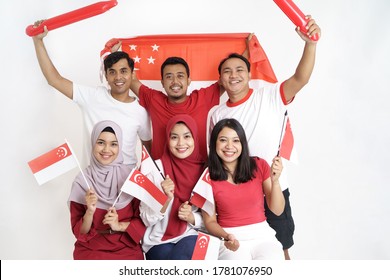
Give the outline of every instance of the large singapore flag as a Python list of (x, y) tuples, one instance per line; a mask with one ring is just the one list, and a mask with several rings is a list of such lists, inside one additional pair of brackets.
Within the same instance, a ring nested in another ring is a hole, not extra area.
[(49, 181), (78, 166), (77, 161), (67, 143), (65, 143), (29, 162), (28, 164), (36, 179), (39, 185), (41, 185)]
[[(190, 66), (190, 77), (192, 82), (189, 88), (188, 92), (210, 84), (219, 79), (218, 66), (221, 60), (231, 53), (235, 52), (241, 54), (245, 51), (247, 45), (246, 41), (250, 33), (227, 33), (225, 34), (188, 34), (156, 35), (140, 36), (129, 38), (113, 38), (106, 43), (105, 47), (101, 52), (102, 59), (111, 52), (111, 48), (119, 42), (121, 42), (121, 49), (129, 54), (134, 60), (138, 79), (142, 80), (145, 84), (155, 89), (162, 90), (160, 68), (165, 59), (171, 56), (176, 56), (184, 58)], [(265, 53), (255, 35), (253, 35), (249, 43), (249, 52), (251, 64), (251, 76), (252, 80), (260, 80), (272, 83), (276, 83), (277, 79)]]

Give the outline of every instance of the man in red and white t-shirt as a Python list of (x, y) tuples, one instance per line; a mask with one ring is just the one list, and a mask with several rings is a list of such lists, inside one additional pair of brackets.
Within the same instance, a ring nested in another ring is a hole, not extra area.
[[(278, 151), (281, 130), (286, 109), (288, 104), (292, 102), (295, 96), (308, 82), (314, 67), (316, 48), (316, 41), (313, 41), (297, 29), (298, 34), (305, 42), (304, 50), (300, 61), (293, 76), (281, 83), (271, 84), (267, 84), (262, 88), (251, 89), (249, 85), (250, 75), (250, 63), (246, 58), (238, 54), (231, 55), (221, 61), (218, 69), (220, 76), (220, 82), (227, 92), (229, 99), (226, 103), (222, 104), (215, 109), (210, 117), (210, 131), (219, 120), (227, 118), (233, 118), (239, 121), (243, 127), (245, 131), (249, 146), (249, 151), (251, 156), (257, 156), (264, 159), (271, 165), (273, 159)], [(291, 210), (289, 200), (289, 186), (286, 177), (286, 164), (284, 170), (279, 180), (286, 202), (284, 212), (279, 216), (275, 215), (266, 208), (267, 221), (276, 232), (276, 236), (282, 244), (285, 255), (285, 259), (290, 259), (288, 249), (294, 244), (293, 240), (293, 236), (295, 225), (291, 214)], [(316, 34), (320, 35), (320, 29), (313, 19), (310, 19), (307, 26), (309, 35), (312, 36)]]

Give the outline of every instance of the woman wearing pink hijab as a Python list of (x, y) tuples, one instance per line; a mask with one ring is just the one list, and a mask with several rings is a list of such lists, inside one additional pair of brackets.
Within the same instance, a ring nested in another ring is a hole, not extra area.
[(101, 121), (95, 125), (91, 135), (92, 149), (91, 162), (84, 172), (88, 185), (81, 173), (75, 178), (69, 199), (72, 230), (76, 239), (73, 255), (74, 259), (84, 259), (88, 260), (95, 259), (109, 260), (118, 259), (133, 259), (137, 260), (144, 259), (140, 242), (145, 231), (145, 227), (139, 216), (139, 201), (123, 192), (118, 198), (121, 187), (132, 169), (123, 163), (122, 146), (122, 130), (117, 124), (111, 121)]
[(161, 211), (157, 213), (147, 206), (142, 201), (140, 207), (141, 213), (141, 217), (147, 227), (142, 246), (146, 254), (146, 259), (157, 260), (155, 259), (168, 260), (191, 259), (198, 232), (194, 229), (200, 227), (202, 223), (202, 219), (201, 214), (196, 207), (191, 206), (189, 202), (192, 190), (205, 168), (205, 164), (199, 151), (199, 145), (196, 122), (188, 115), (181, 114), (173, 117), (169, 120), (166, 129), (166, 147), (161, 159), (155, 162), (166, 176), (164, 180), (160, 173), (154, 174), (146, 174), (156, 185), (161, 187), (168, 199)]

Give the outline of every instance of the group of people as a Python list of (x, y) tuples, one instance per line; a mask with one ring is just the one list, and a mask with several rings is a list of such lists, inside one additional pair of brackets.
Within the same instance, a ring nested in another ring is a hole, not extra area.
[[(50, 59), (43, 41), (49, 30), (44, 26), (44, 32), (33, 37), (37, 57), (42, 71), (49, 84), (79, 105), (83, 114), (86, 128), (90, 136), (90, 164), (82, 174), (78, 175), (73, 183), (68, 202), (70, 211), (72, 230), (76, 239), (73, 257), (77, 259), (191, 259), (199, 229), (204, 228), (212, 235), (219, 237), (221, 241), (218, 259), (290, 259), (288, 250), (293, 244), (294, 223), (289, 202), (289, 188), (283, 174), (283, 161), (277, 154), (281, 129), (287, 106), (308, 81), (314, 68), (316, 43), (309, 38), (322, 31), (311, 17), (307, 24), (308, 34), (303, 34), (297, 27), (297, 33), (305, 42), (303, 54), (294, 74), (282, 83), (270, 84), (260, 88), (250, 89), (250, 58), (244, 54), (233, 53), (221, 61), (218, 68), (220, 79), (208, 87), (186, 94), (190, 81), (190, 70), (186, 61), (179, 57), (168, 57), (161, 67), (161, 80), (165, 93), (150, 88), (142, 84), (134, 74), (134, 61), (123, 51), (112, 52), (104, 60), (104, 72), (109, 88), (81, 86), (61, 76)], [(160, 212), (156, 212), (143, 202), (124, 193), (120, 194), (120, 189), (137, 162), (136, 147), (138, 138), (150, 152), (160, 172), (154, 174), (146, 174), (168, 197)], [(210, 215), (189, 203), (193, 188), (207, 166), (209, 171), (215, 203), (214, 215)], [(220, 97), (225, 91), (229, 97), (228, 102), (220, 104)], [(130, 96), (131, 90), (138, 98)], [(208, 116), (214, 106), (218, 107)]]

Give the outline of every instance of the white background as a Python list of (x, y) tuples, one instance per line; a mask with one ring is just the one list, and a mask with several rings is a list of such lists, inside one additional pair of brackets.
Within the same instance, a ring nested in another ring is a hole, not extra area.
[[(290, 252), (292, 258), (298, 260), (369, 260), (390, 259), (389, 153), (389, 90), (387, 86), (390, 75), (390, 30), (390, 5), (388, 0), (335, 0), (323, 1), (295, 0), (296, 4), (307, 14), (312, 14), (322, 29), (322, 37), (318, 44), (316, 66), (310, 82), (298, 95), (289, 110), (301, 164), (291, 167), (289, 174), (292, 209), (296, 224), (295, 243)], [(39, 187), (27, 164), (28, 161), (61, 144), (66, 137), (78, 154), (82, 154), (83, 127), (78, 106), (48, 86), (39, 69), (31, 38), (25, 34), (25, 28), (36, 20), (55, 16), (94, 3), (92, 0), (16, 0), (12, 1), (0, 0), (1, 52), (1, 92), (0, 127), (1, 131), (0, 236), (0, 259), (13, 260), (63, 260), (72, 259), (74, 238), (71, 232), (67, 202), (71, 184), (78, 170), (74, 170)], [(303, 43), (294, 30), (293, 25), (272, 0), (198, 0), (194, 1), (166, 0), (121, 0), (116, 7), (104, 14), (50, 32), (45, 41), (51, 57), (61, 74), (78, 83), (89, 85), (99, 85), (100, 51), (108, 40), (115, 37), (161, 34), (255, 32), (273, 66), (280, 81), (293, 75), (302, 52)]]

